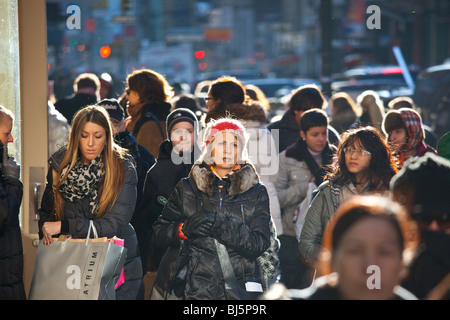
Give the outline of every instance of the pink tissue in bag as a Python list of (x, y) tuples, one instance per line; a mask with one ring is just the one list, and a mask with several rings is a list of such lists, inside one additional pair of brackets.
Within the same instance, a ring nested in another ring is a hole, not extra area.
[[(123, 268), (120, 275), (118, 280), (115, 286), (115, 290), (116, 289), (125, 282), (124, 269), (125, 268)], [(114, 244), (124, 247), (124, 239), (120, 239), (116, 237), (113, 237), (112, 239)]]

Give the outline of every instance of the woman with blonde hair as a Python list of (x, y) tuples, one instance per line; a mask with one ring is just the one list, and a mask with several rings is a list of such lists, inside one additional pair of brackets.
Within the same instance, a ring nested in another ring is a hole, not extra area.
[[(221, 300), (233, 298), (226, 288), (234, 277), (242, 290), (262, 292), (264, 284), (262, 265), (256, 260), (269, 248), (272, 233), (269, 199), (266, 187), (262, 184), (254, 167), (248, 159), (246, 147), (248, 139), (246, 129), (236, 120), (224, 118), (209, 122), (204, 135), (205, 150), (193, 167), (188, 178), (183, 178), (176, 186), (161, 214), (153, 226), (153, 240), (160, 245), (172, 248), (186, 258), (184, 263), (170, 268), (171, 260), (169, 255), (165, 255), (160, 264), (153, 289), (153, 295), (168, 299), (176, 295), (178, 299), (195, 300)], [(221, 268), (225, 256), (229, 257), (230, 277), (226, 277)], [(169, 274), (170, 269), (175, 272)], [(177, 286), (180, 281), (183, 285)]]
[(374, 127), (381, 132), (381, 128), (383, 120), (385, 113), (383, 102), (378, 94), (374, 91), (370, 90), (366, 90), (358, 96), (356, 100), (356, 104), (362, 113), (359, 119), (360, 124), (369, 125)]
[(360, 112), (357, 107), (355, 103), (348, 93), (344, 92), (339, 92), (333, 94), (329, 100), (329, 105), (331, 109), (331, 118), (330, 125), (340, 134), (351, 128), (355, 124), (357, 120), (360, 115)]
[(103, 107), (95, 106), (89, 106), (78, 111), (74, 118), (68, 144), (60, 149), (50, 157), (47, 178), (47, 185), (41, 202), (39, 226), (39, 233), (45, 246), (51, 244), (54, 236), (62, 235), (69, 235), (75, 238), (85, 238), (88, 233), (90, 222), (92, 220), (99, 237), (117, 237), (126, 240), (124, 245), (128, 250), (125, 265), (125, 282), (116, 289), (116, 299), (136, 299), (143, 298), (142, 268), (140, 259), (135, 231), (129, 223), (133, 214), (137, 195), (136, 191), (137, 181), (136, 170), (130, 156), (114, 142), (108, 113)]

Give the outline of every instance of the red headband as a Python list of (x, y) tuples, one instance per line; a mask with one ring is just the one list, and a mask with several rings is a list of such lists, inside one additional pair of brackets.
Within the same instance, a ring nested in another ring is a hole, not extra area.
[(212, 126), (208, 136), (205, 137), (205, 144), (208, 145), (210, 144), (212, 140), (215, 136), (217, 134), (220, 132), (224, 131), (233, 133), (241, 137), (243, 142), (245, 142), (245, 136), (244, 129), (240, 126), (237, 124), (233, 122), (224, 120), (225, 121), (220, 121)]

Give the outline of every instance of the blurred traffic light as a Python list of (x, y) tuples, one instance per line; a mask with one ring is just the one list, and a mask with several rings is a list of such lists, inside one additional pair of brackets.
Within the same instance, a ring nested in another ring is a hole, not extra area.
[(199, 59), (203, 59), (205, 56), (205, 51), (201, 50), (202, 51), (195, 51), (195, 53), (194, 53), (196, 58)]
[(103, 58), (107, 58), (109, 57), (111, 53), (111, 49), (110, 46), (106, 45), (107, 46), (102, 46), (100, 49), (100, 56)]

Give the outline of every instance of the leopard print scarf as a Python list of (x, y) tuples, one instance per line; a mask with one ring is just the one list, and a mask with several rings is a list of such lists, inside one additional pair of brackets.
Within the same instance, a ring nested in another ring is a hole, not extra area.
[[(64, 199), (69, 202), (74, 202), (89, 196), (90, 213), (94, 218), (97, 214), (97, 199), (101, 181), (104, 174), (104, 167), (101, 155), (96, 158), (86, 165), (83, 165), (79, 159), (77, 161), (75, 165), (69, 173), (65, 181), (60, 185), (60, 191)], [(68, 164), (61, 172), (61, 177), (63, 177), (67, 171), (69, 166)]]

